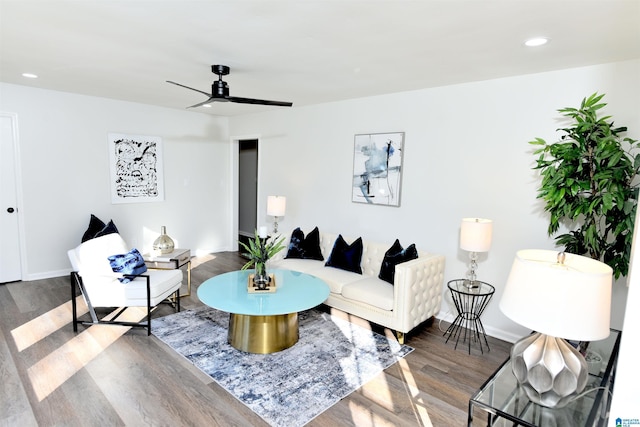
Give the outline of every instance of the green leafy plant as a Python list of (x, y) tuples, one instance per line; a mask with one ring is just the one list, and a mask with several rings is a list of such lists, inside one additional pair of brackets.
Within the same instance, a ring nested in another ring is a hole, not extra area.
[(244, 255), (248, 257), (249, 261), (241, 269), (245, 270), (254, 266), (258, 275), (265, 275), (266, 271), (266, 262), (286, 246), (283, 245), (284, 237), (276, 237), (273, 239), (261, 238), (256, 229), (254, 239), (249, 239), (247, 244), (240, 242), (239, 243), (245, 251)]
[(563, 133), (558, 142), (548, 143), (539, 137), (528, 143), (540, 147), (533, 152), (538, 156), (534, 169), (540, 170), (542, 180), (537, 197), (545, 201), (545, 209), (550, 215), (548, 230), (549, 237), (557, 232), (562, 222), (570, 231), (555, 237), (556, 244), (565, 247), (565, 251), (588, 256), (601, 261), (612, 267), (616, 279), (628, 273), (635, 215), (638, 197), (638, 187), (636, 178), (640, 169), (639, 141), (620, 136), (627, 131), (627, 127), (615, 127), (610, 116), (598, 117), (598, 111), (608, 104), (601, 102), (604, 95), (595, 93), (583, 100), (579, 108), (564, 108), (557, 111), (571, 120), (570, 126), (558, 129)]

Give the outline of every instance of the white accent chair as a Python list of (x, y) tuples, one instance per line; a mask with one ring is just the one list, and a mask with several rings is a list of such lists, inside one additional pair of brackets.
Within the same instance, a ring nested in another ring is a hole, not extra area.
[[(145, 274), (133, 276), (113, 272), (108, 257), (113, 255), (127, 253), (130, 249), (119, 234), (113, 233), (86, 241), (77, 247), (68, 251), (68, 256), (73, 268), (70, 275), (73, 319), (73, 330), (77, 333), (77, 324), (112, 324), (146, 328), (149, 336), (151, 332), (151, 308), (163, 302), (169, 302), (180, 312), (180, 290), (183, 274), (181, 270), (148, 270)], [(146, 316), (138, 322), (119, 321), (118, 317), (129, 307), (146, 307)], [(77, 314), (76, 299), (77, 295), (76, 287), (78, 287), (87, 305), (91, 320), (80, 320)], [(95, 307), (114, 307), (121, 309), (108, 320), (98, 318)], [(129, 283), (121, 283), (118, 279), (126, 276), (132, 279)]]

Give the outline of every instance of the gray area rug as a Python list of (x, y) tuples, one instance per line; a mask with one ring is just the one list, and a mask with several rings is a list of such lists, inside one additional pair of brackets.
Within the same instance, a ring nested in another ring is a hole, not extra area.
[(287, 427), (302, 426), (373, 378), (381, 372), (411, 352), (413, 348), (318, 310), (309, 310), (299, 314), (299, 342), (290, 348), (273, 354), (261, 355), (240, 352), (227, 343), (228, 314), (205, 306), (194, 310), (189, 310), (152, 320), (152, 333), (208, 375), (272, 426)]

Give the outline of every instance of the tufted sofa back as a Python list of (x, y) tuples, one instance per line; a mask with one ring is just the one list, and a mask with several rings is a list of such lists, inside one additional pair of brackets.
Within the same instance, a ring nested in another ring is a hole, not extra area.
[[(386, 252), (394, 242), (387, 242), (383, 243), (371, 242), (363, 239), (363, 252), (361, 262), (361, 266), (363, 275), (372, 276), (378, 276)], [(320, 247), (325, 261), (329, 258), (338, 234), (328, 233), (320, 231)], [(285, 248), (273, 259), (282, 259), (286, 254), (289, 243), (291, 232), (281, 234), (285, 237)], [(356, 238), (343, 235), (344, 240), (350, 245)], [(312, 230), (307, 230), (303, 229), (305, 235)], [(424, 255), (420, 251), (419, 256)]]

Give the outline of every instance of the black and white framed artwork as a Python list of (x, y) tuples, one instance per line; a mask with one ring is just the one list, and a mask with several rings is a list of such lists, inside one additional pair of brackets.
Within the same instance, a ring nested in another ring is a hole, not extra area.
[(110, 168), (111, 199), (113, 204), (120, 203), (134, 203), (164, 201), (163, 173), (162, 142), (160, 137), (150, 136), (129, 135), (114, 133), (108, 133)]
[(393, 133), (356, 134), (354, 141), (352, 202), (396, 207), (400, 206), (400, 199), (404, 141), (404, 132), (396, 132)]

